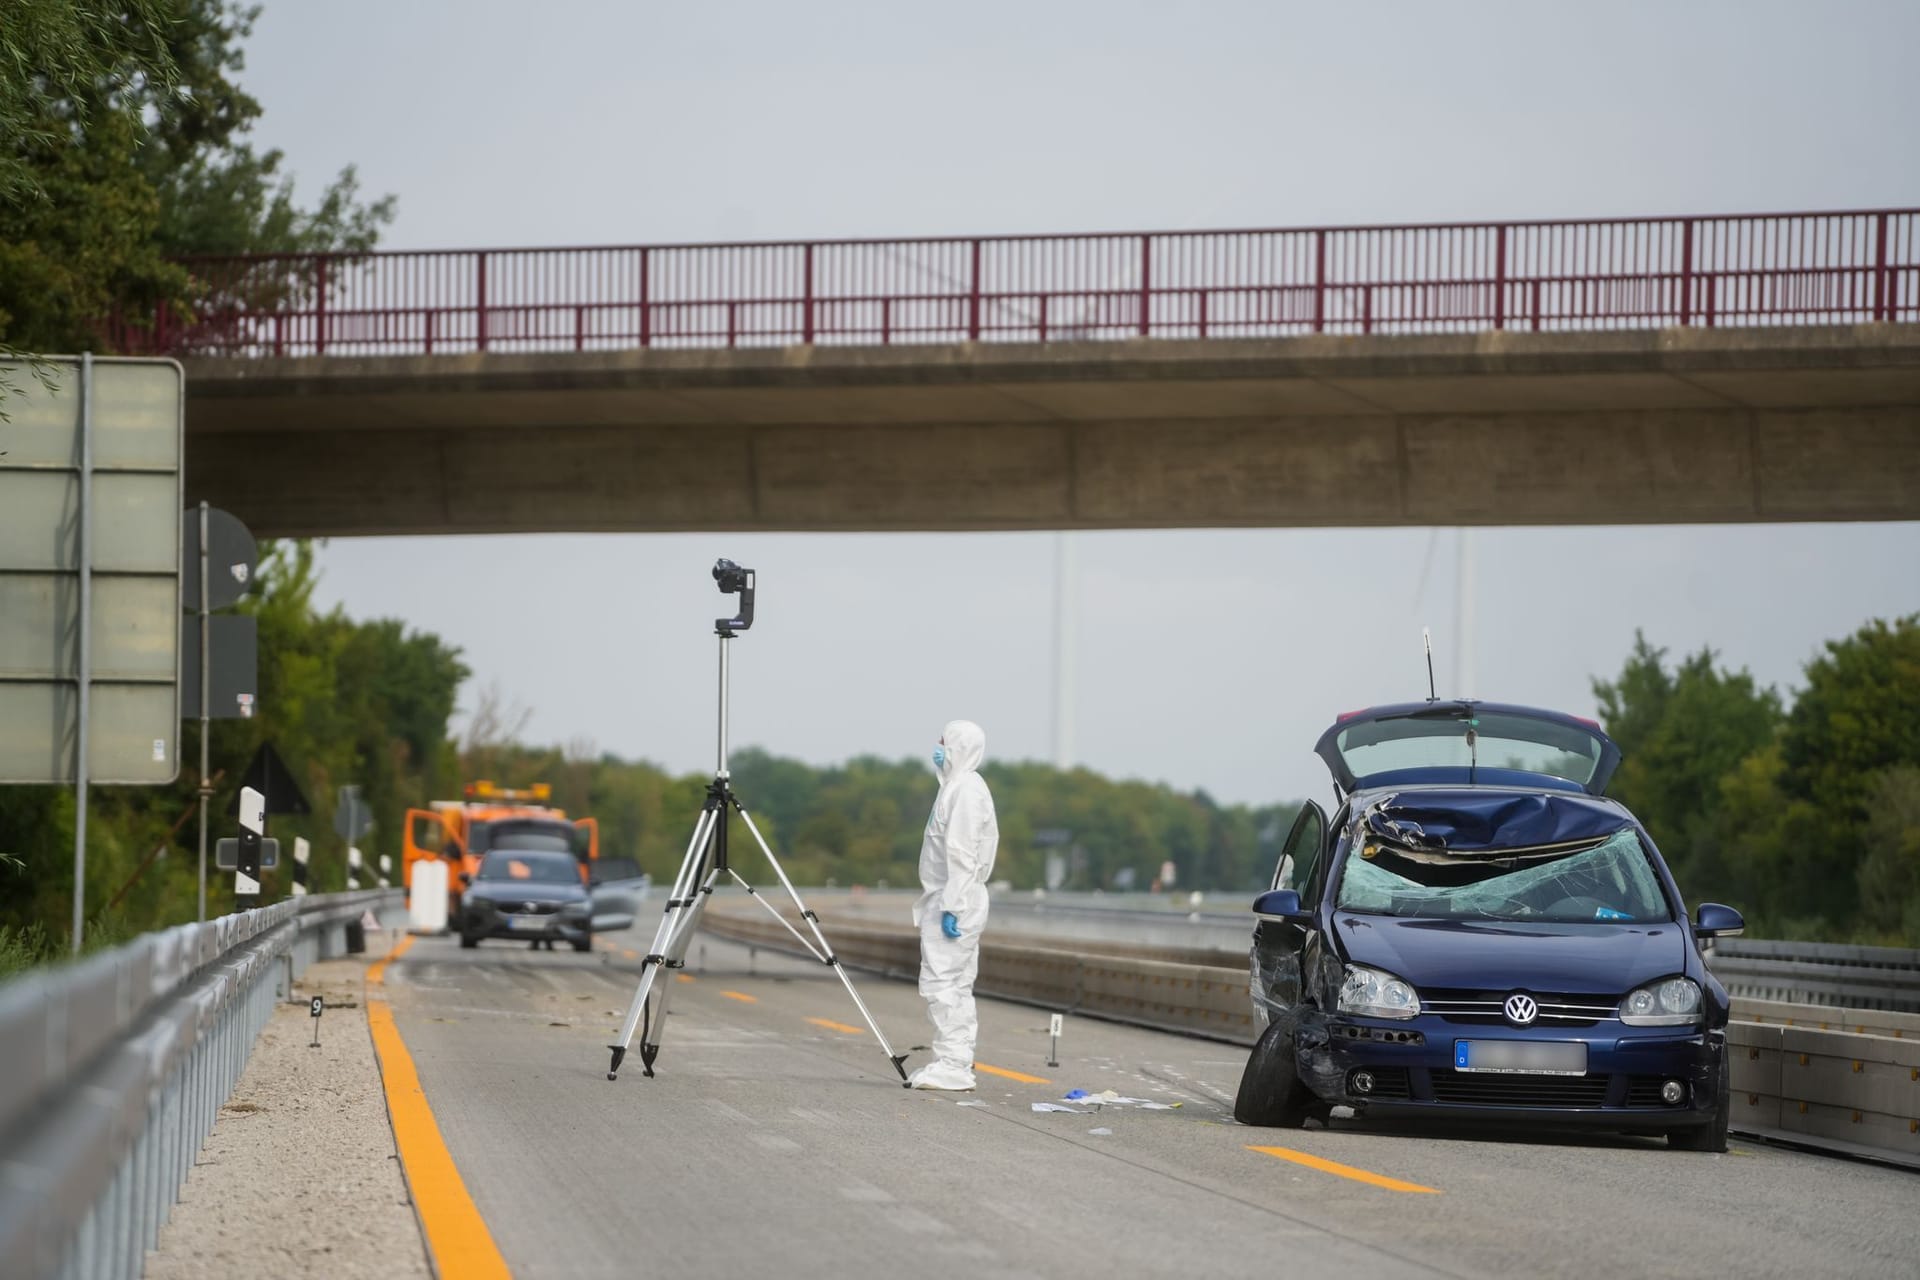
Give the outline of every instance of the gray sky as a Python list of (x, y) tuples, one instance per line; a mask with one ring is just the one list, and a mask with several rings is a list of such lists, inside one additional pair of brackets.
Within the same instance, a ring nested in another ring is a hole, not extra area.
[[(1920, 118), (1920, 7), (1910, 3), (1376, 4), (873, 3), (642, 5), (268, 0), (243, 80), (267, 107), (258, 140), (285, 149), (307, 195), (344, 163), (358, 163), (367, 191), (401, 197), (388, 247), (461, 247), (1730, 212), (1908, 205), (1920, 197), (1912, 139)], [(536, 711), (529, 731), (693, 770), (712, 765), (713, 558), (726, 554), (762, 572), (762, 621), (736, 650), (736, 739), (823, 764), (860, 752), (920, 754), (951, 715), (981, 720), (993, 755), (1046, 758), (1052, 734), (1053, 535), (569, 536), (336, 541), (324, 551), (322, 595), (357, 616), (398, 615), (461, 646), (479, 675)], [(1258, 803), (1326, 790), (1310, 741), (1339, 710), (1423, 694), (1418, 627), (1434, 627), (1444, 693), (1452, 684), (1456, 534), (1393, 530), (1077, 534), (1075, 759), (1092, 767)], [(1822, 641), (1920, 605), (1920, 525), (1490, 530), (1477, 534), (1476, 693), (1591, 713), (1590, 675), (1617, 672), (1636, 626), (1677, 652), (1709, 644), (1768, 683), (1790, 685)], [(457, 587), (503, 578), (539, 581), (551, 609), (489, 612)]]

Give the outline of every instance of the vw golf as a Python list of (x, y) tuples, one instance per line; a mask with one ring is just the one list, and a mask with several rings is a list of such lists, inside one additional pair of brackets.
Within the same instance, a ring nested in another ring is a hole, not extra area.
[(1621, 754), (1597, 724), (1559, 713), (1496, 703), (1434, 700), (1345, 714), (1315, 746), (1332, 773), (1339, 803), (1332, 821), (1310, 801), (1287, 836), (1270, 890), (1256, 900), (1250, 979), (1256, 1019), (1266, 1025), (1243, 1073), (1234, 1113), (1243, 1124), (1296, 1127), (1341, 1105), (1364, 1115), (1542, 1122), (1658, 1134), (1682, 1150), (1725, 1151), (1728, 1120), (1727, 994), (1701, 961), (1700, 940), (1742, 931), (1739, 912), (1708, 902), (1690, 922), (1679, 890), (1648, 834), (1623, 806), (1602, 794)]

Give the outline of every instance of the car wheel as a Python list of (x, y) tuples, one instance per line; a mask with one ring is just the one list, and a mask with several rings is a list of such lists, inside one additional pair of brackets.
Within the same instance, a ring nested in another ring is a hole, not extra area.
[(592, 947), (592, 934), (589, 932), (583, 935), (580, 939), (572, 942), (573, 949), (577, 952), (589, 952)]
[(1244, 1069), (1234, 1107), (1234, 1118), (1242, 1124), (1265, 1127), (1298, 1128), (1303, 1126), (1315, 1101), (1313, 1095), (1298, 1079), (1291, 1023), (1289, 1019), (1273, 1022), (1258, 1040)]
[(477, 947), (479, 939), (472, 935), (462, 932), (460, 935), (460, 946), (464, 949), (472, 949)]
[(1668, 1137), (1670, 1147), (1680, 1150), (1720, 1153), (1727, 1152), (1730, 1108), (1730, 1072), (1724, 1048), (1717, 1078), (1717, 1100), (1712, 1121), (1708, 1124), (1669, 1132)]

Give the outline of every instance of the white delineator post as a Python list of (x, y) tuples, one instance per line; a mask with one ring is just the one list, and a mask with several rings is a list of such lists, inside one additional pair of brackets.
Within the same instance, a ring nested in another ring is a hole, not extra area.
[(308, 882), (310, 851), (310, 843), (304, 838), (295, 838), (293, 845), (293, 854), (294, 862), (292, 892), (295, 897), (309, 893)]
[(253, 871), (258, 872), (258, 854), (249, 860), (245, 852), (250, 837), (256, 849), (264, 828), (264, 795), (253, 787), (244, 787), (240, 793), (239, 820), (245, 834), (241, 837), (242, 851), (235, 874), (235, 893), (237, 897), (256, 897), (261, 891), (261, 882), (248, 870), (250, 862)]
[(349, 845), (347, 852), (347, 889), (352, 890), (360, 889), (359, 874), (362, 863), (361, 851), (355, 846)]

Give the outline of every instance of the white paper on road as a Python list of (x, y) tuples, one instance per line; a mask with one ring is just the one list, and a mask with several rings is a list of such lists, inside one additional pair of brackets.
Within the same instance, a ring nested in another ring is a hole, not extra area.
[(1074, 1107), (1053, 1103), (1037, 1102), (1032, 1104), (1032, 1111), (1037, 1113), (1052, 1112), (1083, 1115), (1088, 1113)]

